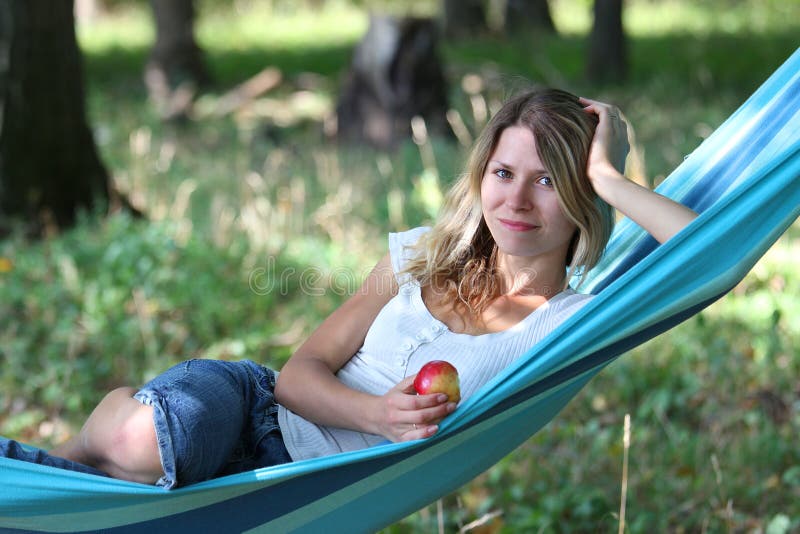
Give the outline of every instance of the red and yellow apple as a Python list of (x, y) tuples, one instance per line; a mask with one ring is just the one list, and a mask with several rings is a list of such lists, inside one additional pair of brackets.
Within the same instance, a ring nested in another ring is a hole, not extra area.
[(434, 360), (425, 364), (420, 370), (416, 376), (413, 384), (417, 393), (423, 395), (437, 393), (443, 393), (447, 395), (448, 401), (458, 403), (460, 400), (460, 389), (459, 378), (457, 370), (453, 365), (446, 361), (440, 360)]

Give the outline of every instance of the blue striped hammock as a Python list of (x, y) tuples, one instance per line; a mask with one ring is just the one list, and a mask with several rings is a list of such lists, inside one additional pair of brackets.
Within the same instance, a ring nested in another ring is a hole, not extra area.
[(292, 531), (369, 532), (394, 522), (454, 490), (494, 464), (550, 421), (596, 373), (625, 351), (661, 333), (712, 303), (736, 285), (800, 214), (800, 49), (659, 187), (659, 191), (696, 209), (702, 216), (660, 248), (634, 224), (624, 221), (617, 227), (603, 263), (589, 273), (588, 289), (599, 296), (459, 407), (433, 439), (377, 447), (229, 476), (168, 492), (158, 488), (0, 458), (0, 529), (41, 532), (57, 532), (81, 530), (128, 531), (288, 532)]

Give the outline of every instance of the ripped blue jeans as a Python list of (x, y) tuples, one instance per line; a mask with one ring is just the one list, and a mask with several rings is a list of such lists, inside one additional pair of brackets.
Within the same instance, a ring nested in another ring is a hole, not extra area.
[(134, 395), (135, 399), (153, 407), (155, 428), (164, 476), (156, 483), (168, 489), (216, 477), (289, 462), (291, 458), (284, 444), (277, 417), (278, 407), (274, 400), (275, 372), (248, 360), (233, 362), (214, 360), (189, 360), (173, 367), (149, 382)]
[[(152, 407), (160, 457), (164, 475), (156, 484), (168, 489), (216, 477), (289, 462), (291, 458), (284, 444), (277, 417), (278, 407), (274, 400), (275, 372), (251, 361), (230, 362), (213, 360), (191, 360), (174, 366), (148, 383), (134, 395), (137, 400)], [(44, 451), (24, 446), (12, 440), (0, 437), (0, 456), (81, 472), (108, 476), (97, 469), (48, 454)]]

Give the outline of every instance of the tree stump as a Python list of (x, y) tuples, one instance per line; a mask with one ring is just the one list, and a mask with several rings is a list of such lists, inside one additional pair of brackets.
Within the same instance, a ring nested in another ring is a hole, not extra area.
[(194, 34), (195, 9), (193, 0), (150, 0), (156, 28), (156, 40), (145, 67), (144, 78), (150, 98), (155, 104), (162, 118), (167, 120), (184, 118), (191, 106), (196, 88), (210, 85), (211, 77), (206, 66), (203, 52), (196, 42)]
[(449, 133), (446, 117), (447, 107), (447, 88), (442, 66), (437, 52), (438, 34), (436, 23), (432, 19), (414, 18), (399, 18), (373, 14), (366, 35), (356, 47), (349, 70), (346, 74), (337, 107), (337, 135), (340, 140), (362, 143), (385, 149), (391, 148), (411, 134), (411, 119), (418, 115), (424, 119), (429, 133), (437, 136)]

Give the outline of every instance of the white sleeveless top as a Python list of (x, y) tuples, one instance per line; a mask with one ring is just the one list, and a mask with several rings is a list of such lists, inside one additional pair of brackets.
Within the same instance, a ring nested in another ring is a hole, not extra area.
[[(411, 253), (407, 246), (415, 243), (428, 228), (416, 228), (405, 232), (389, 234), (389, 249), (394, 273), (398, 277), (399, 291), (382, 309), (369, 329), (362, 347), (336, 374), (346, 386), (374, 395), (383, 395), (405, 377), (416, 373), (428, 361), (437, 359), (450, 361), (459, 371), (462, 399), (466, 399), (515, 359), (521, 355), (587, 302), (592, 296), (577, 293), (571, 289), (559, 293), (514, 326), (501, 332), (474, 335), (451, 332), (445, 324), (433, 317), (423, 302), (419, 285), (407, 276), (399, 277)], [(283, 406), (279, 406), (279, 423), (288, 452), (294, 461), (369, 447), (386, 441), (385, 437), (311, 423)]]

